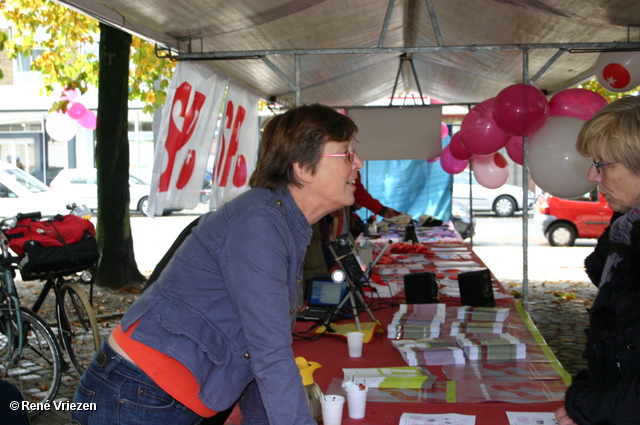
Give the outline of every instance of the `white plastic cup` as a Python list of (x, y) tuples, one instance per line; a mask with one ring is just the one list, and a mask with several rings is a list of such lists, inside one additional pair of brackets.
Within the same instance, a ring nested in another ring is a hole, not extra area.
[(324, 395), (321, 401), (322, 416), (324, 425), (341, 425), (343, 408), (345, 401), (345, 397), (338, 395)]
[(347, 388), (347, 394), (348, 412), (349, 418), (354, 419), (361, 419), (365, 417), (366, 405), (368, 390), (368, 386), (363, 390), (357, 385), (352, 385)]
[(346, 333), (347, 340), (348, 344), (349, 356), (353, 358), (358, 358), (362, 356), (362, 350), (364, 337), (364, 333), (360, 331), (356, 331), (354, 332), (350, 332)]

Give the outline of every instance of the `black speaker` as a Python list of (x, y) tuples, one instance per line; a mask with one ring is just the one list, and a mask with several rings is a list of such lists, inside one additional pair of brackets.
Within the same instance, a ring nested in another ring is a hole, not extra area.
[(407, 224), (404, 231), (404, 235), (403, 242), (410, 242), (414, 244), (420, 244), (419, 239), (416, 232), (415, 225), (412, 223), (408, 223), (410, 224)]
[(495, 307), (492, 283), (491, 274), (487, 268), (482, 270), (458, 273), (458, 281), (462, 305), (478, 307)]
[(404, 275), (405, 295), (407, 304), (420, 304), (439, 303), (438, 288), (438, 284), (436, 278), (436, 274), (433, 272), (422, 272), (418, 273), (412, 273)]
[(361, 284), (367, 280), (364, 272), (366, 267), (357, 253), (353, 239), (350, 234), (345, 234), (335, 239), (337, 240), (327, 242), (332, 247), (335, 260), (340, 262), (342, 268), (355, 286)]

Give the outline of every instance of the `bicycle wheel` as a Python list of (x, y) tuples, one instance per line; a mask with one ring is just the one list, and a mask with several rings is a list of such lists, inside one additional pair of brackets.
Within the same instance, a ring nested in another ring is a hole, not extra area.
[[(59, 329), (64, 346), (75, 369), (82, 376), (101, 344), (101, 340), (98, 326), (94, 311), (84, 291), (73, 282), (66, 282), (60, 286), (61, 301), (57, 305), (57, 309)], [(59, 311), (62, 304), (64, 312)]]
[[(21, 356), (17, 357), (17, 337), (7, 338), (7, 330), (11, 327), (14, 336), (18, 333), (17, 319), (14, 311), (3, 304), (0, 308), (0, 346), (4, 347), (4, 354), (0, 360), (0, 377), (16, 386), (21, 392), (25, 401), (42, 403), (53, 401), (59, 387), (61, 378), (61, 353), (57, 342), (53, 333), (44, 320), (27, 308), (21, 307), (22, 330), (24, 337), (24, 342)], [(32, 418), (42, 411), (37, 409), (29, 412)]]

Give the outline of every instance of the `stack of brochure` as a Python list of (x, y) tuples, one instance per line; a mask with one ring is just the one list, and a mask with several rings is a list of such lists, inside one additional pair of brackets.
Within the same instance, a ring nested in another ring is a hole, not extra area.
[(463, 350), (457, 347), (455, 340), (432, 339), (422, 339), (418, 340), (406, 340), (392, 341), (393, 346), (399, 351), (409, 366), (427, 366), (450, 365), (465, 364), (465, 358)]
[(395, 313), (391, 323), (394, 324), (421, 324), (437, 322), (444, 322), (446, 317), (446, 305), (439, 303), (433, 303), (431, 304), (404, 304), (400, 305), (399, 310)]
[(499, 322), (452, 322), (451, 327), (451, 331), (450, 336), (456, 336), (461, 333), (477, 333), (500, 334), (503, 332), (503, 323)]
[(389, 324), (387, 328), (387, 335), (389, 339), (413, 339), (432, 338), (436, 338), (440, 336), (440, 322), (432, 322), (430, 323), (415, 325)]
[(418, 367), (381, 367), (379, 368), (365, 368), (361, 369), (343, 368), (344, 378), (342, 384), (343, 388), (349, 384), (363, 384), (370, 388), (392, 388), (415, 389), (430, 389), (438, 377), (430, 373), (426, 368)]
[(493, 307), (479, 307), (463, 306), (458, 308), (457, 319), (462, 321), (475, 322), (489, 321), (490, 322), (504, 322), (509, 314), (509, 308), (501, 307), (503, 308)]
[(513, 336), (505, 333), (505, 334), (494, 335), (493, 337), (479, 339), (471, 338), (467, 334), (463, 337), (457, 336), (457, 343), (464, 351), (464, 353), (469, 360), (522, 360), (526, 358), (526, 344), (521, 342)]
[(445, 321), (446, 313), (446, 304), (403, 304), (395, 314), (391, 322), (388, 326), (388, 338), (395, 339), (412, 339), (437, 338), (440, 334), (440, 324)]

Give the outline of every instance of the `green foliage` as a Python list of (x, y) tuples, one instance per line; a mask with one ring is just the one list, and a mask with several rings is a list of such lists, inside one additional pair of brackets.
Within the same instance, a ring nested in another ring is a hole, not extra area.
[(621, 97), (631, 95), (637, 94), (637, 89), (628, 92), (622, 93), (617, 93), (611, 92), (602, 87), (595, 77), (587, 82), (579, 85), (578, 88), (583, 88), (598, 93), (607, 99), (610, 103)]
[[(15, 25), (11, 40), (5, 37), (0, 39), (1, 48), (7, 47), (9, 59), (13, 59), (21, 55), (30, 56), (35, 49), (44, 49), (43, 53), (37, 56), (32, 63), (32, 70), (41, 72), (44, 77), (43, 91), (47, 96), (58, 90), (77, 89), (84, 94), (90, 86), (97, 88), (99, 68), (98, 57), (99, 22), (51, 1), (45, 0), (0, 0), (0, 10), (8, 21)], [(167, 88), (175, 67), (169, 60), (158, 58), (152, 45), (141, 39), (133, 37), (129, 81), (129, 100), (141, 100), (144, 104), (143, 111), (150, 113), (165, 103)], [(65, 109), (67, 105), (67, 101), (55, 103), (51, 110)]]
[[(4, 46), (6, 42), (8, 39), (8, 35), (6, 32), (0, 31), (0, 51), (4, 50)], [(2, 79), (4, 78), (4, 74), (2, 70), (0, 68), (0, 79)]]

